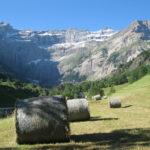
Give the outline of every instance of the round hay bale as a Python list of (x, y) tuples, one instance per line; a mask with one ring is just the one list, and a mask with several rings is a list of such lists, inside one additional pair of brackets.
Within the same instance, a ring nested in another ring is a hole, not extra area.
[(121, 99), (119, 98), (111, 98), (113, 99), (109, 99), (109, 102), (110, 108), (120, 108), (121, 106)]
[(29, 143), (46, 143), (53, 142), (51, 143), (60, 142), (68, 142), (70, 138), (70, 132), (68, 118), (68, 111), (67, 107), (66, 102), (63, 96), (54, 96), (50, 97), (41, 97), (33, 98), (22, 100), (17, 101), (16, 108), (16, 115), (15, 113), (16, 121), (16, 122), (17, 143), (22, 144)]
[(96, 100), (101, 100), (101, 96), (100, 95), (96, 95), (91, 97), (93, 98), (91, 99)]
[(79, 98), (85, 98), (85, 96), (83, 92), (79, 92), (77, 93), (78, 97)]
[(72, 121), (80, 121), (89, 120), (90, 118), (90, 114), (88, 106), (88, 101), (85, 99), (70, 99), (72, 100), (68, 100), (67, 103), (68, 110), (69, 116), (69, 120)]
[(107, 96), (103, 96), (102, 99), (107, 99), (108, 97)]

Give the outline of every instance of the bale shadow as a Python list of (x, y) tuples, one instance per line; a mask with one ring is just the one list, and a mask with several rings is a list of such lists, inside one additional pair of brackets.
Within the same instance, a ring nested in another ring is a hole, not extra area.
[(71, 139), (76, 142), (81, 142), (86, 143), (91, 142), (96, 146), (103, 146), (108, 145), (109, 147), (109, 149), (113, 149), (117, 147), (118, 148), (122, 148), (127, 147), (140, 145), (138, 146), (150, 146), (150, 128), (142, 129), (144, 128), (136, 128), (134, 129), (128, 129), (116, 130), (110, 133), (94, 133), (90, 134), (74, 135), (71, 136)]
[(81, 121), (82, 120), (74, 121), (69, 121), (73, 123), (76, 122), (81, 122), (94, 121), (105, 121), (118, 120), (120, 118), (106, 118), (94, 117), (90, 117), (90, 119), (86, 119)]
[(120, 118), (104, 118), (96, 117), (92, 117), (91, 116), (90, 121), (105, 121), (114, 120), (118, 120)]
[[(27, 148), (22, 148), (24, 150), (24, 149), (31, 150), (70, 150), (81, 149), (85, 149), (86, 147), (87, 146), (82, 146), (74, 144), (69, 144), (71, 145), (58, 145), (60, 146), (56, 145), (52, 146), (53, 145), (44, 145), (36, 146), (32, 148), (33, 147), (29, 148), (31, 147)], [(20, 150), (21, 148), (15, 148), (10, 147), (6, 148), (0, 148), (0, 150)]]
[[(34, 147), (30, 147), (26, 149), (28, 149), (33, 150), (31, 149), (42, 150), (48, 150), (46, 149), (55, 150), (63, 150), (88, 149), (92, 149), (96, 150), (103, 149), (110, 149), (114, 150), (121, 149), (130, 149), (134, 147), (135, 146), (150, 147), (150, 128), (137, 128), (133, 129), (126, 129), (116, 130), (109, 133), (93, 133), (89, 134), (73, 135), (71, 137), (71, 141), (75, 143), (69, 143), (57, 144), (57, 143), (52, 145), (50, 144), (46, 144), (34, 145)], [(11, 147), (9, 148), (0, 148), (0, 150), (7, 150), (14, 149), (12, 150), (17, 150), (21, 149), (16, 147), (12, 148)]]
[(134, 106), (132, 105), (127, 105), (122, 107), (120, 108), (128, 108)]

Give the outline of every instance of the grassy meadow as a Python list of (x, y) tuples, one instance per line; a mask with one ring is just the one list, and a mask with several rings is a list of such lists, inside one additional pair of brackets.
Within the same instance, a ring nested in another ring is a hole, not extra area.
[[(16, 137), (15, 130), (15, 122), (14, 115), (8, 118), (4, 119), (0, 119), (0, 149), (64, 149), (62, 150), (69, 149), (67, 150), (74, 149), (94, 149), (94, 150), (98, 149), (131, 150), (150, 150), (150, 75), (147, 75), (138, 81), (132, 84), (127, 84), (115, 87), (116, 91), (111, 97), (121, 97), (122, 101), (122, 108), (113, 108), (109, 109), (108, 100), (93, 101), (89, 101), (89, 105), (91, 114), (91, 118), (89, 121), (77, 122), (70, 123), (71, 133), (71, 142), (69, 143), (43, 144), (29, 145), (18, 145), (15, 141)], [(106, 92), (109, 90), (105, 88)]]

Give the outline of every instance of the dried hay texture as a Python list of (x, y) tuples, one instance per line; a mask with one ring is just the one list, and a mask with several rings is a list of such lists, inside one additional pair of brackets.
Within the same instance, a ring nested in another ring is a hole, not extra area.
[(16, 105), (16, 127), (17, 139), (17, 143), (21, 144), (28, 143), (30, 144), (35, 143), (46, 143), (53, 142), (51, 143), (60, 142), (68, 142), (70, 139), (70, 132), (68, 118), (68, 111), (65, 99), (61, 96), (54, 96), (50, 97), (40, 97), (27, 99), (23, 100), (19, 100)]
[(80, 121), (89, 120), (90, 118), (90, 114), (88, 106), (88, 101), (85, 99), (70, 99), (72, 100), (67, 100), (67, 104), (69, 116), (69, 120), (72, 121)]
[(113, 99), (109, 99), (109, 102), (110, 108), (120, 108), (121, 106), (121, 99), (119, 98), (111, 98)]

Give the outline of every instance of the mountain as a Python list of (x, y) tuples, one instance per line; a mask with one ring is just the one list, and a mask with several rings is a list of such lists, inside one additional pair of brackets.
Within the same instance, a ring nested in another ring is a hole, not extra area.
[(110, 74), (114, 70), (121, 64), (128, 62), (134, 58), (139, 54), (144, 51), (150, 49), (150, 21), (135, 21), (125, 29), (121, 31), (115, 31), (109, 28), (93, 32), (86, 30), (80, 30), (72, 28), (67, 30), (53, 30), (43, 31), (21, 30), (13, 29), (13, 27), (6, 23), (0, 23), (0, 64), (0, 68), (11, 68), (11, 71), (6, 70), (7, 73), (14, 77), (28, 81), (37, 83), (43, 86), (48, 87), (53, 86), (61, 82), (68, 81), (72, 81), (93, 80), (100, 79)]
[(93, 81), (94, 79), (98, 79), (108, 75), (109, 74), (121, 64), (128, 62), (139, 55), (142, 52), (150, 49), (150, 21), (135, 21), (125, 29), (121, 31), (116, 34), (109, 40), (100, 44), (95, 50), (95, 54), (92, 56), (95, 63), (93, 66), (94, 75), (92, 77)]
[(105, 93), (104, 92), (101, 88), (112, 87), (113, 90), (113, 85), (120, 85), (128, 82), (132, 83), (140, 79), (144, 76), (148, 74), (150, 74), (150, 50), (143, 52), (136, 57), (136, 58), (129, 62), (121, 65), (115, 70), (107, 77), (102, 80), (96, 81), (86, 81), (74, 84), (75, 83), (64, 83), (51, 89), (51, 90), (45, 88), (41, 88), (41, 87), (35, 84), (31, 83), (24, 83), (18, 80), (16, 80), (12, 78), (10, 78), (4, 74), (0, 73), (0, 99), (1, 99), (0, 103), (0, 107), (10, 107), (10, 106), (14, 107), (16, 100), (21, 99), (40, 96), (60, 95), (64, 95), (68, 97), (69, 98), (80, 98), (83, 96), (83, 92), (86, 93), (86, 96), (90, 97), (93, 95), (100, 94), (101, 96)]
[(124, 64), (120, 65), (117, 69), (118, 70), (114, 70), (112, 73), (112, 74), (116, 73), (121, 74), (119, 73), (124, 73), (125, 71), (132, 72), (138, 68), (138, 67), (145, 66), (150, 66), (150, 50), (146, 50), (148, 51), (145, 51), (139, 54), (136, 58), (132, 59), (132, 61), (130, 61)]
[(9, 74), (13, 72), (14, 77), (15, 77), (33, 82), (35, 82), (47, 87), (49, 86), (59, 84), (57, 83), (69, 73), (72, 68), (68, 67), (67, 61), (73, 58), (71, 57), (76, 56), (81, 57), (76, 59), (83, 59), (84, 57), (88, 57), (89, 51), (102, 41), (109, 39), (112, 35), (116, 33), (116, 32), (108, 28), (100, 31), (95, 32), (91, 32), (86, 30), (82, 30), (72, 29), (57, 31), (58, 30), (49, 31), (41, 31), (21, 30), (17, 30), (12, 28), (9, 24), (5, 23), (0, 23), (0, 62), (1, 66), (6, 66), (2, 68), (11, 68), (11, 72), (5, 71)]

